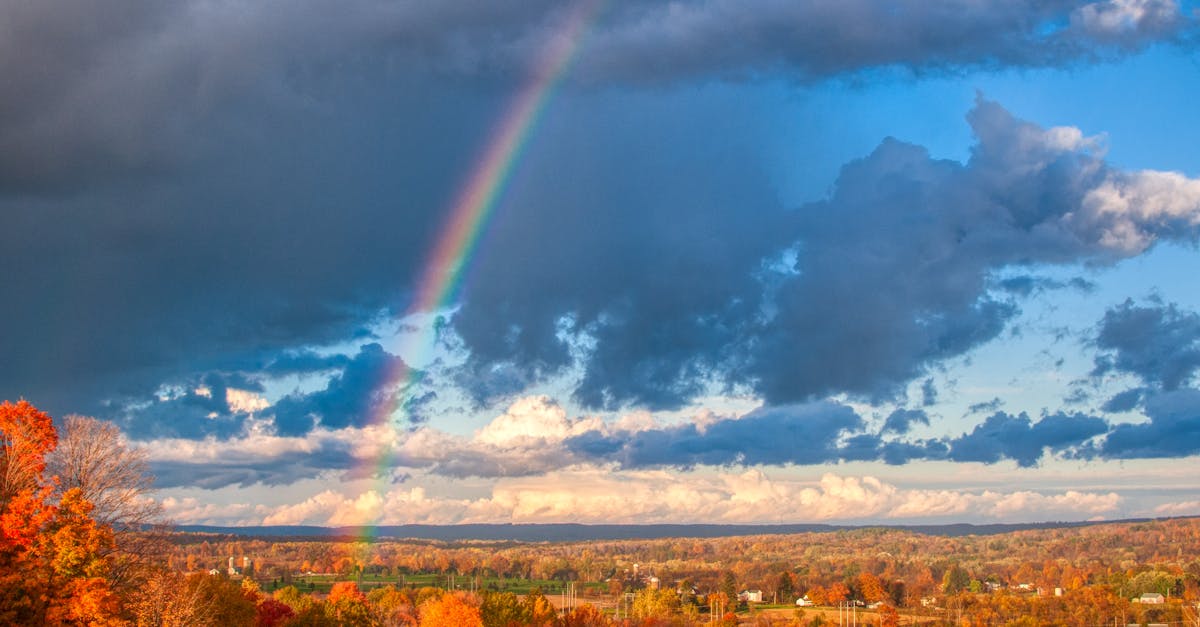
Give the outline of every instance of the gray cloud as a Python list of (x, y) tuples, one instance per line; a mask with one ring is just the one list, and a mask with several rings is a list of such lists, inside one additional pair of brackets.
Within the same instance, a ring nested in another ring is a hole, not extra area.
[(936, 404), (938, 396), (938, 391), (932, 378), (928, 378), (922, 383), (921, 390), (921, 402), (922, 406), (928, 407)]
[(930, 420), (928, 415), (924, 410), (898, 409), (889, 414), (886, 419), (881, 432), (891, 432), (899, 434), (907, 433), (911, 429), (914, 424), (919, 424), (930, 425)]
[[(300, 439), (255, 435), (253, 441), (156, 442), (154, 467), (160, 487), (194, 485), (208, 488), (253, 484), (276, 485), (332, 473), (355, 478), (379, 469), (384, 458), (388, 469), (414, 470), (450, 478), (532, 476), (579, 466), (615, 467), (622, 469), (693, 468), (699, 466), (817, 465), (851, 461), (881, 461), (895, 466), (925, 459), (993, 464), (1011, 461), (1022, 467), (1035, 467), (1047, 458), (1074, 459), (1124, 459), (1178, 457), (1200, 453), (1200, 390), (1180, 390), (1153, 395), (1145, 402), (1146, 423), (1111, 425), (1097, 416), (1053, 412), (1035, 421), (1025, 414), (994, 413), (970, 431), (956, 437), (905, 440), (887, 425), (878, 433), (865, 430), (866, 423), (851, 407), (828, 401), (761, 408), (739, 418), (712, 418), (672, 425), (626, 427), (592, 418), (569, 418), (551, 401), (515, 409), (470, 437), (457, 436), (425, 426), (398, 433), (397, 440), (381, 449), (355, 447), (364, 436), (350, 432), (312, 431)], [(921, 422), (911, 411), (903, 410), (892, 418)]]
[(197, 487), (207, 489), (216, 489), (232, 485), (247, 486), (258, 484), (269, 486), (288, 485), (304, 479), (314, 478), (331, 471), (350, 471), (362, 462), (351, 455), (346, 447), (327, 444), (316, 450), (233, 459), (221, 458), (207, 460), (202, 463), (178, 461), (154, 461), (149, 468), (155, 479), (155, 488)]
[(901, 68), (914, 73), (1000, 67), (1041, 67), (1115, 56), (1158, 42), (1176, 39), (1191, 31), (1193, 23), (1173, 0), (1083, 2), (1061, 1), (964, 2), (932, 3), (915, 0), (885, 3), (859, 0), (829, 4), (765, 0), (749, 3), (726, 0), (685, 3), (648, 2), (618, 14), (596, 35), (594, 72), (643, 80), (670, 80), (685, 76), (715, 75), (737, 79), (778, 73), (804, 80), (875, 68)]
[(232, 387), (252, 391), (260, 389), (258, 385), (237, 375), (210, 373), (185, 385), (160, 391), (138, 403), (135, 409), (117, 413), (118, 423), (126, 434), (136, 439), (175, 437), (198, 439), (209, 436), (224, 438), (236, 436), (243, 430), (246, 415), (234, 413), (228, 403), (227, 390)]
[(1105, 434), (1110, 427), (1103, 419), (1079, 414), (1054, 414), (1043, 417), (1035, 423), (1024, 413), (1015, 416), (997, 411), (970, 432), (947, 442), (950, 449), (948, 457), (956, 461), (972, 461), (994, 463), (1006, 458), (1014, 460), (1022, 467), (1036, 466), (1047, 449), (1052, 453), (1077, 448), (1093, 437)]
[[(519, 208), (492, 235), (497, 254), (479, 268), (454, 325), (471, 356), (462, 381), (483, 398), (515, 390), (575, 365), (583, 366), (576, 397), (584, 406), (612, 408), (632, 403), (656, 408), (678, 406), (709, 381), (750, 387), (773, 404), (791, 403), (842, 391), (871, 398), (894, 397), (933, 365), (996, 338), (1019, 307), (992, 277), (1002, 270), (1039, 264), (1110, 263), (1140, 253), (1163, 237), (1194, 241), (1200, 206), (1200, 183), (1176, 175), (1113, 170), (1099, 155), (1097, 143), (1071, 128), (1043, 129), (982, 98), (967, 117), (978, 139), (967, 164), (931, 159), (923, 148), (888, 138), (870, 155), (845, 166), (829, 199), (786, 212), (741, 198), (726, 205), (727, 192), (697, 178), (697, 200), (659, 196), (607, 211), (595, 205), (590, 189), (578, 191), (551, 213), (533, 204), (529, 210)], [(563, 332), (583, 335), (588, 346), (578, 363)], [(494, 385), (497, 371), (518, 388), (505, 390)], [(652, 212), (639, 220), (623, 218), (627, 211)], [(546, 243), (532, 250), (524, 242)]]
[(578, 454), (606, 461), (614, 461), (626, 468), (661, 466), (691, 467), (699, 465), (815, 464), (837, 459), (839, 455), (838, 438), (846, 431), (855, 431), (862, 427), (863, 421), (851, 408), (833, 403), (820, 402), (803, 405), (771, 407), (754, 411), (739, 419), (727, 419), (700, 426), (692, 423), (637, 432), (619, 432), (611, 436), (593, 432), (567, 440), (568, 448)]
[(309, 393), (294, 393), (284, 397), (267, 411), (274, 415), (275, 423), (280, 435), (304, 435), (318, 425), (330, 429), (337, 429), (349, 426), (362, 427), (379, 421), (381, 417), (388, 417), (401, 405), (400, 392), (395, 386), (407, 368), (400, 358), (388, 353), (378, 344), (364, 344), (342, 371), (332, 376), (324, 389)]
[(1182, 457), (1200, 453), (1200, 389), (1181, 389), (1172, 391), (1156, 393), (1144, 401), (1144, 411), (1150, 420), (1144, 423), (1120, 424), (1115, 426), (1099, 448), (1098, 454), (1112, 458), (1137, 458)]
[[(587, 406), (675, 407), (713, 386), (748, 388), (781, 405), (836, 391), (886, 397), (936, 363), (994, 338), (1017, 310), (1010, 296), (993, 294), (992, 271), (1016, 264), (1103, 261), (1138, 253), (1159, 237), (1193, 238), (1190, 222), (1145, 210), (1114, 226), (1112, 212), (1087, 212), (1087, 192), (1103, 189), (1102, 201), (1146, 205), (1140, 175), (1115, 172), (1084, 145), (1016, 120), (994, 103), (980, 102), (970, 117), (980, 141), (969, 164), (933, 161), (921, 148), (893, 140), (845, 169), (831, 198), (790, 212), (779, 206), (752, 149), (733, 136), (697, 137), (694, 130), (729, 123), (727, 111), (687, 111), (627, 86), (636, 83), (748, 76), (820, 78), (885, 66), (924, 72), (1092, 61), (1181, 37), (1193, 27), (1172, 2), (967, 4), (949, 11), (912, 1), (889, 13), (870, 3), (799, 8), (764, 0), (729, 19), (732, 4), (646, 2), (607, 8), (577, 62), (578, 79), (603, 83), (608, 90), (568, 89), (554, 143), (522, 165), (537, 191), (515, 178), (506, 210), (483, 242), (453, 325), (470, 354), (460, 379), (480, 400), (501, 396), (579, 366), (583, 377), (575, 396)], [(557, 3), (312, 1), (245, 4), (51, 1), (0, 8), (0, 230), (17, 235), (0, 250), (0, 289), (22, 297), (0, 313), (0, 397), (28, 397), (55, 413), (75, 411), (120, 418), (141, 434), (231, 435), (244, 420), (198, 398), (155, 399), (163, 385), (189, 388), (203, 372), (257, 381), (256, 374), (332, 372), (330, 389), (283, 400), (275, 413), (284, 432), (304, 433), (317, 415), (330, 424), (355, 424), (388, 399), (371, 398), (369, 355), (323, 361), (304, 351), (309, 347), (370, 339), (371, 323), (403, 311), (444, 209), (492, 123), (569, 9)], [(564, 335), (584, 346), (580, 362)], [(852, 21), (868, 30), (836, 28)]]
[[(68, 178), (77, 184), (129, 170), (147, 172), (187, 160), (208, 141), (203, 130), (211, 125), (254, 132), (255, 118), (232, 120), (227, 116), (248, 103), (273, 115), (324, 106), (333, 73), (364, 81), (418, 77), (505, 83), (528, 71), (550, 38), (559, 35), (571, 5), (549, 2), (493, 3), (465, 0), (431, 3), (372, 0), (270, 0), (253, 4), (119, 0), (101, 6), (76, 0), (54, 0), (3, 7), (4, 38), (0, 39), (0, 79), (8, 87), (0, 97), (0, 184), (38, 187)], [(1110, 58), (1192, 35), (1196, 26), (1174, 0), (931, 3), (914, 0), (884, 4), (863, 0), (827, 5), (770, 0), (674, 2), (649, 0), (605, 6), (593, 26), (577, 70), (585, 77), (609, 83), (783, 75), (814, 80), (874, 68), (900, 67), (916, 74), (982, 68), (1051, 66)]]
[(1102, 410), (1109, 413), (1130, 411), (1139, 405), (1146, 390), (1139, 388), (1133, 388), (1115, 394), (1107, 400), (1101, 407)]
[(993, 412), (999, 409), (1004, 405), (1004, 401), (998, 397), (994, 397), (992, 400), (972, 404), (967, 408), (967, 413), (970, 414)]
[(1096, 359), (1093, 377), (1117, 372), (1132, 374), (1149, 384), (1172, 390), (1191, 381), (1200, 365), (1200, 315), (1193, 312), (1181, 311), (1176, 305), (1155, 303), (1144, 306), (1135, 305), (1131, 299), (1107, 311), (1099, 325), (1095, 343), (1102, 352)]

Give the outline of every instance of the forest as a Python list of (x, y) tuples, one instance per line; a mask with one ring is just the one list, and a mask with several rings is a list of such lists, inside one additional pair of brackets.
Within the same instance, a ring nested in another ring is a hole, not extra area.
[(124, 446), (114, 426), (88, 418), (71, 417), (57, 429), (49, 416), (24, 401), (0, 405), (0, 625), (273, 626), (336, 625), (371, 626), (477, 626), (898, 625), (1200, 625), (1200, 518), (1183, 518), (1026, 530), (990, 535), (943, 536), (883, 527), (780, 535), (573, 542), (444, 541), (391, 538), (299, 539), (172, 531), (151, 500), (143, 455)]

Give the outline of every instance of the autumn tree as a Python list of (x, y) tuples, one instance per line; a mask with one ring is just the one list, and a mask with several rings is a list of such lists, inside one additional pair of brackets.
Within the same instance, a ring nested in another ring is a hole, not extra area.
[(336, 624), (348, 627), (368, 627), (374, 624), (374, 616), (366, 602), (366, 595), (362, 593), (355, 582), (338, 582), (332, 585), (331, 591), (325, 603), (325, 612)]
[(150, 497), (153, 479), (148, 472), (145, 450), (128, 446), (116, 425), (89, 417), (71, 415), (64, 418), (57, 448), (47, 458), (47, 472), (57, 477), (59, 494), (71, 489), (79, 489), (86, 500), (94, 504), (93, 519), (113, 528), (115, 541), (109, 582), (118, 589), (131, 587), (147, 574), (143, 572), (148, 556), (162, 553), (165, 540), (162, 530), (162, 507)]
[(680, 608), (678, 598), (673, 591), (664, 589), (652, 589), (648, 588), (640, 591), (636, 594), (632, 606), (632, 614), (634, 618), (668, 618), (678, 613)]
[(384, 627), (396, 627), (416, 625), (416, 609), (410, 596), (404, 591), (390, 585), (385, 587), (375, 589), (366, 594), (368, 603), (373, 612), (378, 623)]
[(869, 572), (864, 571), (859, 574), (857, 578), (858, 587), (863, 599), (869, 603), (873, 603), (883, 601), (887, 599), (889, 595), (880, 581), (876, 576)]
[(279, 601), (289, 606), (297, 615), (307, 611), (315, 605), (316, 601), (310, 596), (302, 594), (296, 586), (292, 585), (287, 585), (275, 591), (272, 596), (275, 600)]
[(527, 607), (518, 596), (510, 592), (488, 592), (483, 595), (480, 610), (483, 627), (513, 627), (526, 624), (529, 620), (529, 613)]
[(899, 623), (899, 613), (895, 608), (889, 605), (885, 605), (880, 608), (878, 613), (879, 617), (879, 623), (880, 627), (898, 627)]
[(821, 606), (829, 605), (833, 604), (829, 600), (828, 592), (823, 586), (817, 585), (818, 586), (813, 586), (807, 591), (806, 595), (814, 605)]
[(215, 576), (202, 573), (196, 573), (186, 577), (184, 581), (185, 588), (190, 589), (198, 600), (199, 618), (194, 625), (202, 626), (223, 627), (252, 627), (257, 619), (256, 604), (245, 595), (240, 585), (222, 576)]
[(778, 601), (782, 603), (790, 603), (795, 598), (795, 579), (793, 575), (790, 571), (785, 571), (780, 573), (777, 579), (775, 590)]
[(157, 522), (161, 513), (161, 507), (148, 496), (152, 488), (153, 478), (149, 475), (145, 450), (128, 446), (116, 425), (89, 417), (72, 415), (65, 418), (59, 436), (57, 448), (47, 456), (48, 473), (58, 477), (59, 493), (76, 488), (80, 490), (84, 498), (94, 505), (93, 516), (99, 523), (110, 525), (117, 532)]
[(45, 456), (57, 445), (57, 435), (49, 415), (36, 409), (32, 404), (22, 400), (15, 404), (6, 401), (0, 404), (0, 510), (21, 492), (44, 486), (43, 472), (46, 464)]
[(718, 590), (723, 593), (731, 600), (737, 599), (738, 595), (736, 576), (730, 571), (726, 571), (722, 576), (721, 582)]
[(589, 604), (583, 604), (566, 613), (559, 622), (560, 627), (610, 627), (614, 624), (612, 620), (600, 610), (593, 605)]
[(943, 576), (942, 591), (948, 595), (956, 594), (965, 590), (969, 587), (971, 579), (967, 570), (955, 563), (948, 568)]
[(184, 585), (184, 577), (174, 572), (164, 570), (153, 573), (144, 580), (138, 590), (131, 595), (128, 607), (138, 627), (185, 627), (202, 623), (203, 602), (196, 588)]
[(45, 455), (54, 449), (58, 438), (50, 417), (24, 400), (14, 404), (0, 402), (0, 624), (69, 624), (106, 625), (119, 623), (119, 600), (106, 582), (111, 564), (106, 556), (113, 543), (111, 529), (90, 517), (93, 507), (78, 489), (67, 490), (56, 505), (51, 499), (53, 482), (45, 476)]
[(828, 586), (826, 593), (826, 599), (828, 604), (833, 605), (848, 600), (850, 592), (848, 586), (841, 582), (837, 582)]
[(536, 588), (525, 596), (523, 600), (528, 614), (528, 622), (525, 624), (534, 627), (547, 627), (553, 624), (557, 616), (557, 612), (551, 603), (545, 597), (540, 588)]
[(482, 621), (479, 608), (465, 601), (458, 595), (446, 593), (437, 598), (430, 599), (422, 604), (419, 609), (420, 618), (419, 627), (482, 627)]

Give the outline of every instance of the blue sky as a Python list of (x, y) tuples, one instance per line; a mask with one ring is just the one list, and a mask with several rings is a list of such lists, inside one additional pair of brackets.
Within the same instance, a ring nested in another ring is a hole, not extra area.
[[(159, 5), (133, 0), (102, 9), (67, 1), (1, 9), (14, 31), (0, 46), (0, 151), (0, 227), (13, 236), (0, 253), (3, 286), (18, 305), (0, 311), (0, 397), (28, 399), (57, 416), (80, 412), (113, 421), (149, 452), (168, 513), (185, 523), (1000, 521), (1200, 514), (1200, 494), (1188, 472), (1200, 455), (1200, 302), (1192, 279), (1200, 268), (1200, 128), (1193, 108), (1200, 84), (1195, 5), (1164, 0), (848, 3), (825, 7), (771, 1), (604, 4), (515, 163), (453, 301), (437, 311), (410, 312), (418, 280), (451, 204), (503, 113), (548, 45), (560, 36), (568, 5), (382, 2)], [(410, 338), (437, 336), (433, 358), (407, 350)], [(419, 369), (420, 384), (401, 391), (393, 372)]]

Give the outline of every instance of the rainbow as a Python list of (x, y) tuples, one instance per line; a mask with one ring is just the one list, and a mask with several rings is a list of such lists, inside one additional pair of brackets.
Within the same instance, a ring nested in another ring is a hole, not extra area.
[[(546, 105), (580, 49), (590, 24), (598, 13), (602, 0), (583, 0), (570, 8), (560, 31), (552, 37), (532, 69), (530, 78), (515, 96), (497, 123), (477, 161), (451, 206), (448, 217), (417, 281), (415, 296), (404, 316), (438, 311), (454, 305), (463, 281), (463, 275), (515, 166), (527, 145)], [(399, 390), (399, 407), (403, 412), (405, 402), (420, 381), (418, 372), (402, 365), (383, 379), (381, 388)], [(433, 355), (436, 342), (436, 330), (410, 334), (401, 352), (417, 363), (427, 362)], [(384, 478), (391, 466), (392, 455), (384, 450), (372, 464), (371, 475)], [(373, 425), (388, 425), (397, 407), (389, 403), (383, 403), (369, 423)], [(374, 529), (364, 526), (362, 534), (367, 541)]]

